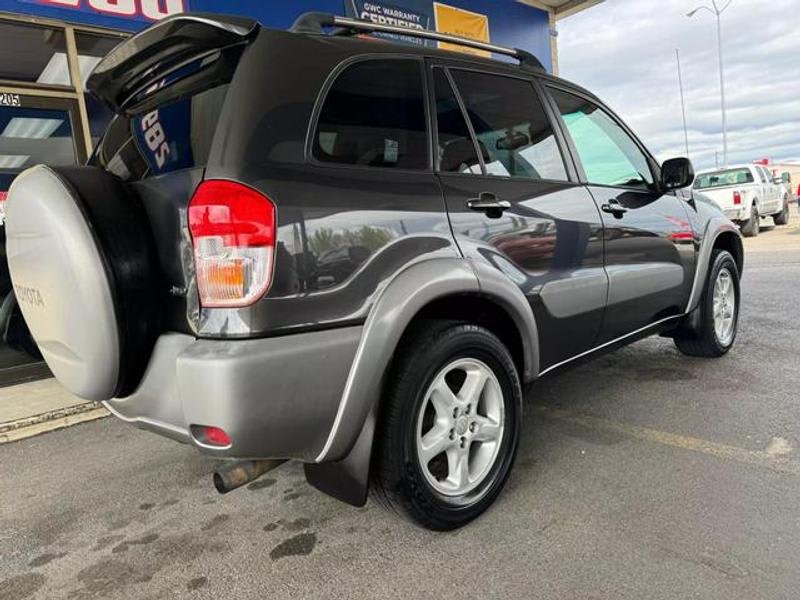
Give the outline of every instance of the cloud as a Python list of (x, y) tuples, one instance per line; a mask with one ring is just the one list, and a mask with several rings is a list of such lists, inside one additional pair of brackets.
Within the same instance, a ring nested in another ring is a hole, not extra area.
[[(680, 48), (689, 134), (690, 155), (698, 168), (714, 166), (716, 152), (722, 155), (719, 73), (715, 16), (703, 10), (690, 19), (685, 14), (705, 0), (608, 0), (604, 3), (559, 23), (559, 53), (561, 76), (583, 86), (605, 100), (623, 118), (661, 160), (685, 154), (675, 49)], [(734, 0), (722, 17), (730, 163), (748, 162), (765, 156), (777, 161), (800, 157), (800, 30), (797, 25), (798, 0)]]

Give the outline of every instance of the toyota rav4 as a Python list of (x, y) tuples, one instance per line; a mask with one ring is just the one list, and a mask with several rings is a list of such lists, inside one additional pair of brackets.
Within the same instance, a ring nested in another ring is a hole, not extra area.
[[(352, 505), (364, 505), (370, 491), (383, 503), (429, 529), (455, 529), (481, 514), (498, 498), (511, 469), (519, 439), (525, 385), (563, 365), (654, 334), (671, 337), (685, 355), (720, 358), (736, 339), (743, 254), (739, 231), (714, 205), (677, 197), (676, 190), (692, 185), (694, 173), (687, 158), (658, 163), (623, 122), (592, 93), (547, 73), (535, 57), (521, 50), (317, 13), (303, 16), (288, 33), (239, 18), (190, 14), (167, 18), (122, 43), (96, 66), (87, 87), (116, 113), (88, 166), (70, 168), (33, 167), (14, 180), (7, 203), (7, 246), (11, 275), (25, 318), (51, 370), (68, 391), (103, 403), (119, 419), (190, 445), (226, 463), (214, 474), (217, 488), (226, 492), (257, 477), (283, 459), (302, 461), (310, 484)], [(364, 39), (364, 34), (416, 36), (425, 42), (415, 46)], [(427, 45), (438, 40), (468, 47), (486, 56), (449, 52)]]

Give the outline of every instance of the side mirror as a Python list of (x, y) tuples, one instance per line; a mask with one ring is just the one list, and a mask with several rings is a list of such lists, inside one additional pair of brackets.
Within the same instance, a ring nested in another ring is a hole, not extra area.
[(665, 190), (674, 190), (687, 187), (693, 183), (695, 176), (694, 168), (690, 160), (686, 158), (675, 158), (664, 162), (661, 169), (661, 187)]
[(776, 184), (781, 184), (784, 182), (782, 177), (780, 176), (777, 176), (773, 177), (773, 183)]

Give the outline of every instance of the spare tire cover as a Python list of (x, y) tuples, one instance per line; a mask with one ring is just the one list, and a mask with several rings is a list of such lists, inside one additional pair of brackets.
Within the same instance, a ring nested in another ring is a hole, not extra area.
[[(7, 199), (7, 252), (12, 282), (22, 312), (46, 362), (60, 383), (77, 396), (91, 400), (106, 400), (131, 393), (140, 379), (155, 338), (154, 334), (131, 321), (144, 318), (153, 323), (152, 302), (144, 302), (139, 312), (130, 309), (131, 302), (142, 297), (129, 298), (132, 279), (139, 292), (152, 285), (149, 250), (142, 216), (137, 214), (123, 182), (99, 169), (88, 167), (55, 170), (45, 166), (37, 166), (25, 171), (14, 180)], [(108, 229), (115, 212), (122, 222)], [(136, 245), (141, 248), (131, 261), (131, 248)], [(131, 356), (132, 348), (147, 355)]]

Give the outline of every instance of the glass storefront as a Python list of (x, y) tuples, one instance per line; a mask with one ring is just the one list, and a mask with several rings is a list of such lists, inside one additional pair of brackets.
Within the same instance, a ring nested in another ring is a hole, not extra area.
[(16, 302), (8, 270), (5, 247), (4, 204), (8, 190), (15, 176), (28, 167), (41, 163), (58, 166), (82, 164), (87, 158), (112, 116), (109, 110), (85, 93), (85, 82), (94, 67), (126, 34), (31, 19), (0, 15), (0, 387), (45, 376), (48, 372), (25, 324)]

